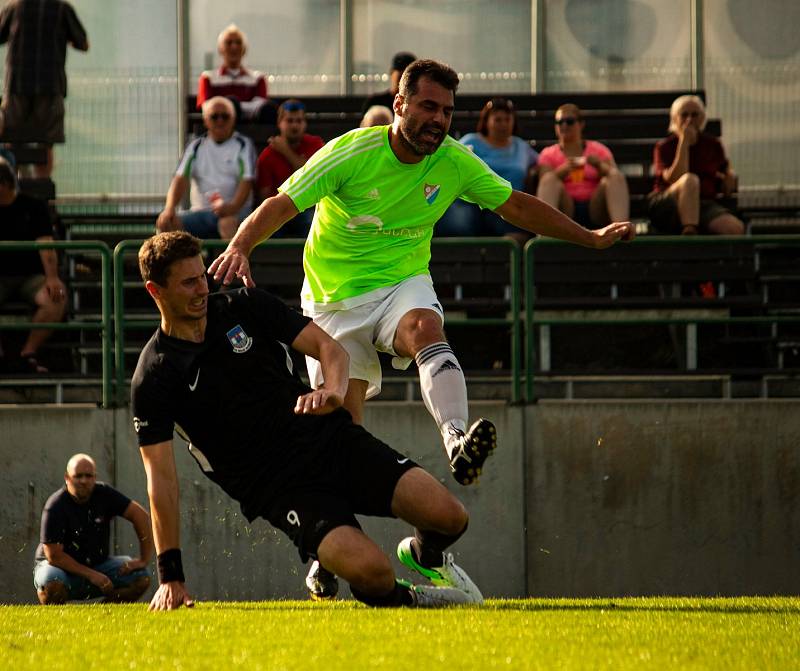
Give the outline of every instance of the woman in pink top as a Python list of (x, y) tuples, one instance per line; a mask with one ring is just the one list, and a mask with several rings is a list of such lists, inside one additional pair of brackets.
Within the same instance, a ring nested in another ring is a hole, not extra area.
[(583, 139), (584, 122), (579, 108), (573, 104), (564, 104), (555, 112), (555, 131), (559, 143), (543, 149), (539, 158), (539, 182), (537, 196), (563, 212), (585, 227), (593, 229), (601, 228), (613, 221), (627, 221), (629, 216), (629, 193), (624, 175), (618, 170), (611, 151), (604, 145), (595, 141)]

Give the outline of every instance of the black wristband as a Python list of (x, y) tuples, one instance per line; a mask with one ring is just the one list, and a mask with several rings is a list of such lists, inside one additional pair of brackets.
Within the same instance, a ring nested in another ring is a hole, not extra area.
[(157, 566), (159, 577), (159, 581), (161, 584), (174, 581), (185, 582), (181, 557), (181, 549), (168, 549), (157, 556)]

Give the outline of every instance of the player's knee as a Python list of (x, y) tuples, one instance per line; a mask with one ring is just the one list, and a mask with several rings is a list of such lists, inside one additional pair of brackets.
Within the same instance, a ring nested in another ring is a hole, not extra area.
[(68, 599), (68, 591), (65, 585), (59, 581), (55, 580), (47, 583), (42, 589), (38, 591), (38, 596), (39, 600), (42, 605), (58, 605), (66, 603)]
[(468, 512), (460, 501), (454, 497), (450, 497), (452, 499), (445, 504), (440, 524), (440, 533), (449, 536), (460, 536), (467, 527), (469, 520)]

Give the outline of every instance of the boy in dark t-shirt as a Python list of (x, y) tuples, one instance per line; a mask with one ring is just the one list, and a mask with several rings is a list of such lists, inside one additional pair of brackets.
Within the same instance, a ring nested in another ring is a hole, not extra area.
[[(40, 542), (35, 555), (34, 582), (41, 604), (61, 604), (69, 600), (86, 599), (105, 595), (108, 601), (136, 601), (150, 585), (150, 576), (146, 567), (152, 557), (153, 547), (149, 515), (139, 504), (105, 483), (96, 481), (96, 469), (94, 461), (90, 456), (78, 453), (69, 460), (65, 474), (65, 486), (49, 496), (42, 513)], [(132, 523), (140, 540), (140, 556), (136, 558), (109, 555), (110, 523), (115, 516), (122, 516)]]
[[(161, 233), (146, 241), (138, 254), (145, 286), (161, 312), (161, 326), (143, 349), (131, 384), (134, 423), (147, 475), (161, 584), (151, 603), (150, 610), (167, 610), (193, 604), (185, 585), (178, 539), (179, 516), (172, 436), (174, 428), (189, 441), (189, 449), (203, 472), (239, 502), (248, 521), (262, 516), (291, 537), (303, 561), (312, 558), (350, 583), (354, 597), (373, 606), (437, 606), (483, 602), (478, 588), (444, 550), (466, 531), (468, 516), (460, 502), (429, 474), (352, 422), (350, 415), (341, 408), (347, 384), (347, 353), (315, 324), (265, 292), (247, 289), (210, 295), (198, 240), (184, 232)], [(402, 518), (417, 526), (415, 537), (403, 540), (397, 550), (402, 562), (429, 578), (435, 586), (415, 585), (396, 580), (389, 559), (362, 531), (355, 514)], [(325, 374), (326, 385), (314, 391), (302, 383), (293, 367), (289, 347), (319, 360)]]

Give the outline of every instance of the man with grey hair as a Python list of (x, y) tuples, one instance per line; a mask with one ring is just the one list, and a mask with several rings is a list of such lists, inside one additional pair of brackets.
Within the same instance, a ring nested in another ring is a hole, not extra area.
[[(0, 257), (0, 305), (13, 298), (22, 299), (36, 309), (31, 320), (35, 323), (59, 322), (63, 317), (66, 304), (66, 293), (64, 285), (58, 274), (58, 264), (56, 252), (52, 249), (9, 251)], [(6, 241), (26, 241), (45, 242), (53, 240), (50, 216), (45, 202), (18, 192), (16, 176), (12, 167), (5, 159), (0, 158), (0, 239)], [(21, 348), (18, 357), (5, 357), (0, 347), (0, 366), (7, 372), (47, 373), (47, 369), (39, 363), (36, 357), (40, 347), (50, 336), (51, 330), (33, 328)]]
[(205, 101), (215, 96), (229, 97), (235, 105), (238, 119), (274, 124), (276, 115), (275, 105), (268, 98), (268, 88), (266, 74), (257, 70), (247, 68), (241, 63), (248, 48), (248, 42), (245, 34), (238, 26), (232, 23), (221, 31), (217, 40), (217, 48), (222, 60), (222, 65), (216, 69), (202, 72), (198, 81), (197, 107), (201, 108)]
[[(49, 497), (42, 513), (40, 542), (35, 555), (34, 582), (41, 605), (62, 604), (69, 600), (87, 599), (105, 596), (107, 601), (136, 601), (150, 586), (150, 575), (147, 567), (154, 553), (150, 516), (142, 506), (105, 483), (96, 481), (96, 467), (94, 458), (79, 452), (69, 459), (64, 477), (65, 485)], [(139, 557), (111, 556), (109, 552), (110, 524), (115, 516), (122, 516), (133, 525), (139, 540)]]
[[(234, 130), (235, 114), (233, 103), (225, 97), (216, 96), (203, 103), (203, 118), (207, 133), (189, 142), (168, 190), (165, 206), (156, 223), (158, 231), (186, 230), (199, 238), (216, 238), (229, 239), (234, 235), (240, 222), (249, 214), (252, 204), (252, 190), (254, 177), (255, 151), (251, 140)], [(178, 206), (191, 185), (191, 208), (189, 212), (178, 213)]]

